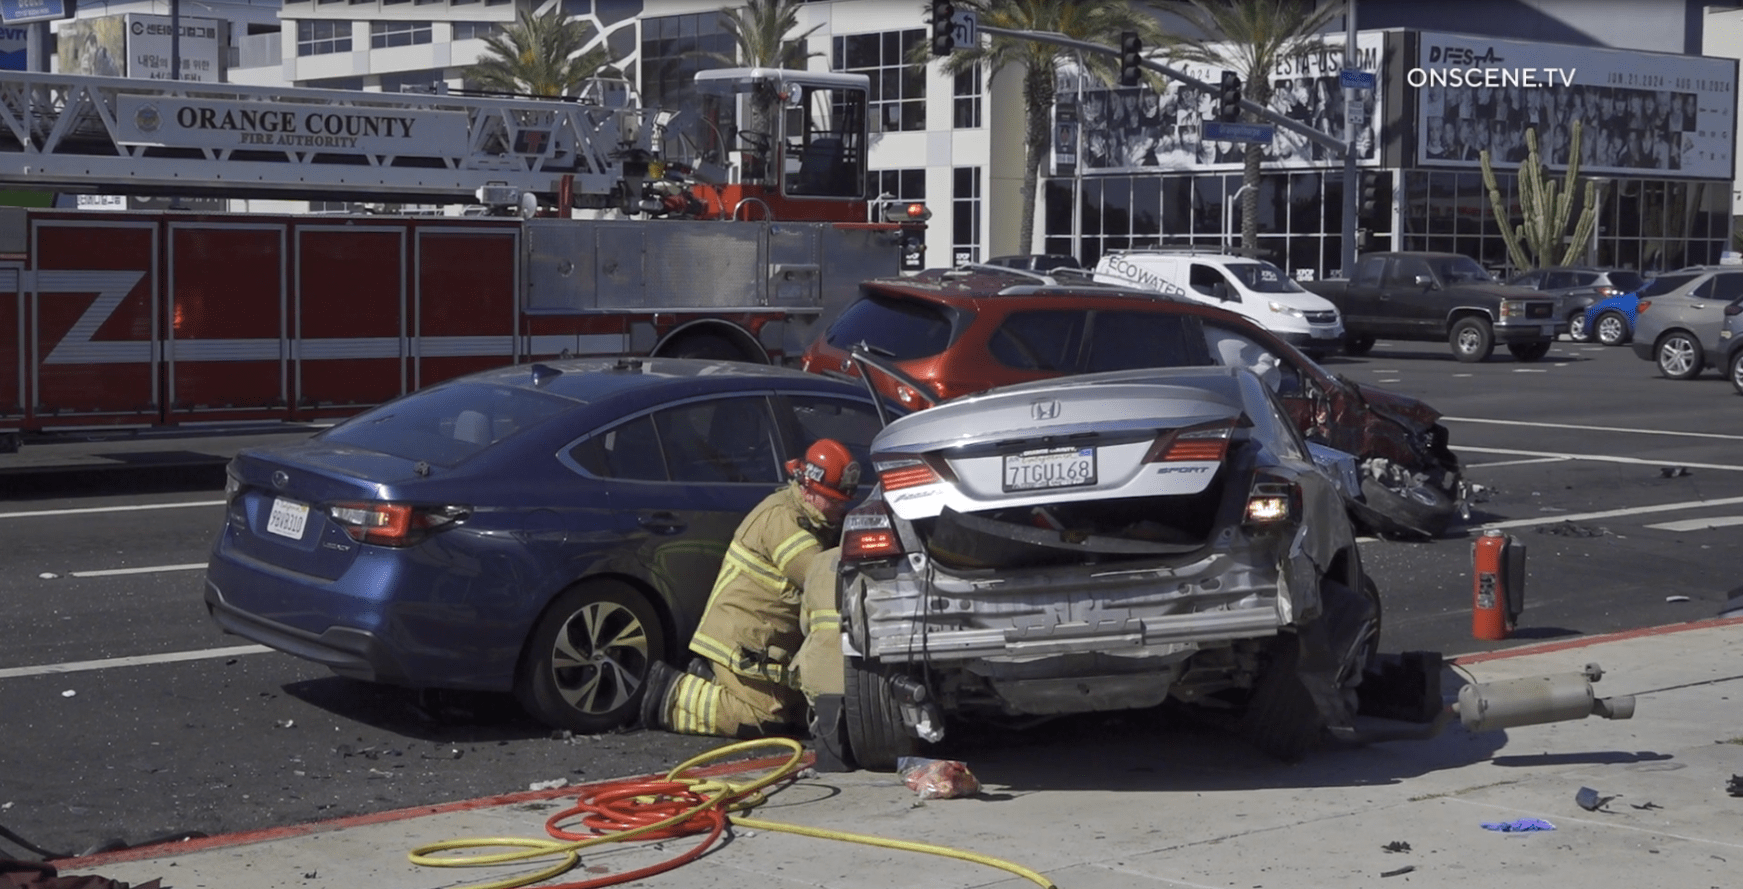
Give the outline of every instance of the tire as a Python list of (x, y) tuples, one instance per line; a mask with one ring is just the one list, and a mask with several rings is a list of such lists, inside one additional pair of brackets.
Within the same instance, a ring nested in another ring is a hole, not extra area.
[(515, 690), (525, 710), (550, 726), (587, 734), (599, 734), (630, 724), (638, 715), (640, 700), (651, 663), (666, 659), (665, 631), (654, 608), (639, 591), (618, 581), (593, 581), (566, 591), (552, 602), (533, 630), (520, 666)]
[(711, 360), (730, 360), (741, 361), (752, 360), (733, 342), (723, 335), (711, 333), (698, 333), (685, 336), (664, 352), (666, 357)]
[[(1365, 627), (1348, 652), (1340, 668), (1339, 685), (1347, 690), (1359, 683), (1361, 676), (1379, 655), (1381, 635), (1383, 624), (1383, 603), (1377, 585), (1372, 578), (1364, 574), (1362, 581), (1361, 596), (1373, 605), (1373, 620)], [(1321, 583), (1328, 584), (1337, 582), (1328, 578)], [(1331, 598), (1322, 593), (1322, 601), (1327, 601)]]
[(1569, 333), (1569, 339), (1574, 342), (1589, 342), (1592, 334), (1586, 329), (1586, 313), (1582, 310), (1571, 313), (1568, 317)]
[(1617, 346), (1627, 343), (1631, 338), (1631, 329), (1625, 316), (1618, 311), (1610, 310), (1601, 313), (1595, 320), (1593, 326), (1593, 335), (1599, 343), (1609, 346)]
[(849, 748), (858, 767), (870, 770), (893, 771), (900, 757), (912, 755), (917, 749), (917, 739), (907, 732), (890, 681), (888, 669), (849, 655), (845, 660), (845, 718)]
[(1352, 335), (1347, 337), (1343, 345), (1343, 351), (1346, 355), (1355, 356), (1362, 356), (1368, 354), (1375, 344), (1375, 337), (1366, 335)]
[(1703, 367), (1704, 356), (1701, 344), (1689, 333), (1682, 331), (1673, 331), (1660, 337), (1654, 348), (1654, 356), (1660, 372), (1666, 378), (1676, 380), (1689, 380), (1699, 375)]
[(1508, 345), (1508, 350), (1519, 362), (1535, 362), (1546, 356), (1552, 346), (1551, 341), (1545, 340), (1526, 343), (1513, 343)]
[(1493, 350), (1493, 335), (1491, 327), (1485, 319), (1474, 317), (1464, 317), (1455, 322), (1449, 332), (1448, 341), (1457, 360), (1466, 363), (1479, 363), (1487, 360)]
[(1735, 390), (1743, 396), (1743, 349), (1738, 349), (1733, 352), (1728, 363), (1727, 372), (1728, 377)]
[(1376, 514), (1384, 520), (1385, 526), (1373, 529), (1383, 535), (1437, 537), (1444, 533), (1456, 511), (1452, 498), (1444, 491), (1431, 485), (1417, 485), (1401, 492), (1388, 487), (1371, 476), (1364, 476), (1360, 484), (1363, 498), (1370, 513)]
[(1278, 636), (1270, 645), (1266, 665), (1257, 680), (1240, 718), (1237, 731), (1262, 753), (1285, 762), (1299, 762), (1320, 740), (1324, 730), (1323, 720), (1311, 695), (1298, 674), (1300, 642), (1292, 632)]

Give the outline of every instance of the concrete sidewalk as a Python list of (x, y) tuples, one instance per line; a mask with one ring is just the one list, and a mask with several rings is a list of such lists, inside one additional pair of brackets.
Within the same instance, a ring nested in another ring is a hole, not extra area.
[[(1297, 765), (1282, 765), (1207, 729), (988, 748), (967, 764), (984, 786), (977, 798), (921, 801), (896, 776), (864, 772), (816, 775), (779, 791), (748, 817), (948, 846), (1006, 860), (1039, 872), (1063, 889), (1124, 889), (1128, 887), (1486, 887), (1716, 887), (1743, 886), (1743, 798), (1726, 794), (1727, 781), (1743, 771), (1743, 619), (1732, 618), (1459, 658), (1456, 668), (1480, 681), (1580, 671), (1589, 662), (1604, 667), (1599, 696), (1636, 695), (1637, 713), (1631, 721), (1588, 720), (1472, 735), (1456, 724), (1437, 739), (1322, 750)], [(411, 864), (406, 853), (421, 844), (467, 837), (545, 837), (544, 820), (574, 802), (576, 787), (57, 862), (63, 874), (97, 874), (137, 884), (159, 877), (168, 889), (246, 889), (294, 886), (393, 889), (484, 884), (535, 870), (524, 866), (429, 868)], [(986, 865), (740, 826), (704, 858), (635, 886), (740, 889), (744, 887), (1022, 887), (1035, 883)], [(570, 883), (633, 870), (679, 854), (697, 841), (617, 844), (584, 853), (578, 868), (550, 882)], [(1522, 819), (1548, 820), (1554, 831), (1499, 833), (1481, 825)], [(1575, 804), (1582, 786), (1614, 798), (1594, 812)]]

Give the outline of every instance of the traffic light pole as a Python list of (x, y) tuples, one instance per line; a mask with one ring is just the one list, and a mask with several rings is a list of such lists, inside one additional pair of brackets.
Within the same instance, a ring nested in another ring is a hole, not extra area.
[[(1353, 114), (1361, 97), (1357, 90), (1347, 87), (1343, 90), (1345, 112), (1344, 131), (1348, 149), (1343, 154), (1343, 199), (1340, 260), (1342, 277), (1349, 278), (1353, 273), (1355, 268), (1359, 185), (1355, 147), (1358, 135)], [(1357, 57), (1357, 35), (1355, 13), (1355, 0), (1348, 0), (1345, 7), (1346, 32), (1345, 39), (1344, 67), (1349, 68)]]
[[(1240, 102), (1241, 109), (1264, 121), (1296, 133), (1345, 157), (1347, 167), (1353, 167), (1353, 140), (1342, 140), (1243, 98)], [(1057, 33), (998, 28), (982, 24), (977, 27), (979, 32), (999, 37), (1030, 40), (1083, 51), (1117, 56), (1121, 54), (1119, 49), (1066, 37)], [(1218, 86), (1198, 79), (1167, 65), (1146, 58), (1142, 60), (1142, 67), (1156, 72), (1213, 96), (1218, 95)], [(1346, 135), (1354, 135), (1347, 125), (1346, 114)], [(1354, 41), (1352, 37), (1351, 45), (1353, 53)]]

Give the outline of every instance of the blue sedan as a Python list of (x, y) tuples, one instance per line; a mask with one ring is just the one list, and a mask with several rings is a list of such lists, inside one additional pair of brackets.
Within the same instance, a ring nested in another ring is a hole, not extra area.
[(530, 714), (554, 726), (594, 734), (631, 722), (651, 662), (678, 659), (695, 627), (728, 542), (744, 514), (784, 480), (783, 465), (819, 437), (839, 439), (861, 459), (882, 424), (868, 393), (851, 383), (794, 370), (724, 360), (552, 361), (483, 372), (424, 389), (368, 411), (302, 442), (241, 452), (228, 467), (227, 516), (209, 560), (204, 601), (223, 630), (321, 664), (346, 677), (413, 687), (513, 691)]

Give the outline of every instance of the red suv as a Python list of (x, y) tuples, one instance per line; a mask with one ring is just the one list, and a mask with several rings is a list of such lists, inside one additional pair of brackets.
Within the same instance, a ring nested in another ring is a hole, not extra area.
[(1464, 500), (1460, 471), (1437, 412), (1418, 400), (1362, 386), (1330, 373), (1278, 337), (1236, 313), (1147, 291), (1073, 281), (985, 265), (864, 281), (860, 299), (849, 305), (804, 353), (803, 368), (823, 374), (858, 374), (850, 353), (857, 349), (908, 377), (908, 383), (878, 374), (877, 387), (911, 408), (1008, 384), (1082, 373), (1152, 367), (1229, 365), (1250, 367), (1269, 384), (1308, 439), (1357, 456), (1362, 465), (1361, 484), (1372, 530), (1385, 533), (1438, 535)]

